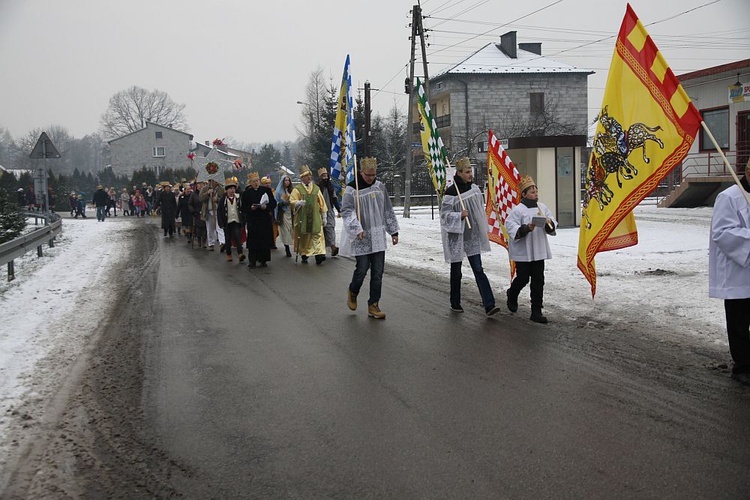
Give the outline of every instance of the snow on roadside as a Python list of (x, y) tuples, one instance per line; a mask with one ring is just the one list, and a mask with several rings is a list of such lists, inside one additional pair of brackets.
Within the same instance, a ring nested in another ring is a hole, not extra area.
[(16, 279), (9, 283), (5, 274), (0, 285), (0, 471), (5, 462), (10, 439), (8, 428), (13, 420), (12, 415), (24, 401), (45, 401), (69, 372), (74, 362), (87, 346), (87, 342), (113, 299), (107, 292), (110, 268), (127, 251), (129, 231), (124, 230), (131, 221), (124, 221), (99, 223), (94, 219), (81, 220), (64, 219), (62, 233), (55, 239), (55, 248), (43, 247), (43, 257), (37, 257), (36, 252), (30, 252), (15, 261)]

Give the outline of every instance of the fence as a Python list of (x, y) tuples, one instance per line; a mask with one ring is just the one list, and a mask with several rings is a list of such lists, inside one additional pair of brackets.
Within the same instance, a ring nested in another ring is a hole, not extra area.
[(50, 247), (54, 247), (54, 239), (60, 232), (62, 227), (62, 223), (59, 215), (52, 213), (48, 215), (38, 212), (23, 212), (26, 218), (34, 218), (34, 224), (39, 226), (40, 220), (44, 221), (49, 216), (48, 224), (42, 227), (35, 229), (10, 241), (0, 244), (0, 265), (7, 264), (8, 274), (8, 281), (15, 279), (14, 260), (35, 248), (39, 257), (43, 256), (43, 246), (46, 241)]

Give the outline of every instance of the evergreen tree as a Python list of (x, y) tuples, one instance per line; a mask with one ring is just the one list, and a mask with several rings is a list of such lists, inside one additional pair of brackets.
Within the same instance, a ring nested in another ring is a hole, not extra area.
[(0, 244), (12, 240), (21, 234), (26, 225), (25, 219), (19, 209), (15, 200), (4, 190), (0, 190)]

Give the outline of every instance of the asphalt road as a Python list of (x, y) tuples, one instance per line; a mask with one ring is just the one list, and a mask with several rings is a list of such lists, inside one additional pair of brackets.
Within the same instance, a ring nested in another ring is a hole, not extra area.
[(572, 324), (538, 325), (506, 311), (491, 319), (484, 318), (474, 283), (464, 284), (464, 315), (448, 311), (447, 284), (415, 270), (387, 266), (381, 307), (388, 315), (383, 322), (366, 317), (364, 288), (358, 312), (348, 311), (344, 296), (353, 268), (353, 260), (330, 257), (323, 266), (297, 264), (277, 250), (269, 267), (250, 270), (213, 252), (190, 249), (180, 242), (160, 240), (158, 273), (153, 294), (153, 329), (145, 345), (145, 417), (166, 453), (191, 473), (181, 479), (183, 493), (227, 498), (292, 497), (491, 498), (747, 498), (750, 494), (750, 392), (709, 369), (713, 353), (705, 346), (682, 345), (679, 351), (650, 332), (618, 332), (603, 339)]
[(189, 248), (182, 239), (162, 240), (155, 219), (129, 228), (134, 246), (106, 281), (118, 298), (91, 335), (91, 345), (47, 407), (42, 421), (27, 428), (29, 445), (19, 450), (2, 499), (301, 498), (690, 498), (733, 499), (750, 497), (750, 390), (730, 380), (725, 364), (727, 347), (707, 344), (680, 332), (592, 327), (585, 317), (565, 322), (549, 297), (547, 326), (505, 311), (486, 319), (467, 264), (462, 314), (449, 312), (447, 279), (387, 264), (381, 306), (388, 318), (381, 321), (368, 318), (363, 305), (354, 313), (345, 306), (346, 290), (354, 265), (346, 258), (329, 258), (323, 266), (297, 263), (276, 251), (268, 268), (249, 270), (239, 262), (227, 263), (219, 253)]

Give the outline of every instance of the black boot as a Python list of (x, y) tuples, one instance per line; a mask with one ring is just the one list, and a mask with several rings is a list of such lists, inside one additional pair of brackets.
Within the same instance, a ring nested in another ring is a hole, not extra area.
[(292, 255), (289, 245), (284, 245), (286, 254), (286, 257), (291, 257)]
[(532, 310), (530, 318), (531, 321), (543, 324), (549, 323), (548, 322), (547, 318), (543, 315), (540, 307), (536, 306), (532, 306)]
[(517, 297), (512, 297), (511, 295), (511, 291), (509, 288), (506, 292), (507, 298), (507, 306), (510, 311), (514, 313), (518, 310), (518, 306)]

